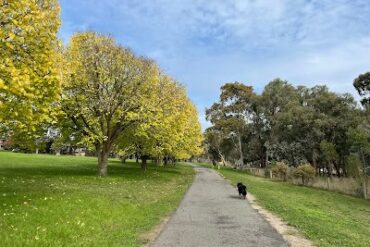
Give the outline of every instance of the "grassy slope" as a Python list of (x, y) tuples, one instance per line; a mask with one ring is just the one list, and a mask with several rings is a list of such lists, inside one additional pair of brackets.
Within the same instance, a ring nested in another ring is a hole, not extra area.
[(96, 169), (96, 159), (84, 157), (61, 157), (40, 155), (18, 154), (0, 152), (0, 232), (1, 246), (136, 246), (140, 245), (139, 235), (149, 230), (165, 216), (175, 209), (193, 178), (194, 173), (192, 168), (186, 166), (168, 167), (151, 167), (144, 174), (136, 164), (127, 164), (123, 165), (117, 160), (110, 160), (109, 177), (100, 178), (95, 175)]
[(248, 175), (244, 173), (226, 169), (223, 169), (219, 171), (234, 184), (241, 181), (247, 184), (249, 190), (257, 199), (259, 204), (265, 208), (278, 215), (291, 225), (295, 226), (308, 238), (312, 240), (319, 246), (370, 246), (370, 201), (365, 200), (333, 192), (294, 185), (286, 183), (272, 181), (265, 179)]

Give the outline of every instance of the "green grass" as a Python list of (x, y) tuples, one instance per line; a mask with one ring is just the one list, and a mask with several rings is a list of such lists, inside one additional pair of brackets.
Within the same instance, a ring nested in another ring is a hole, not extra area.
[(294, 185), (288, 183), (272, 181), (229, 169), (222, 169), (218, 171), (221, 173), (234, 184), (241, 181), (247, 185), (249, 191), (256, 197), (259, 204), (270, 211), (278, 215), (291, 225), (299, 229), (300, 232), (319, 246), (370, 246), (370, 201), (348, 196), (334, 192)]
[(176, 208), (194, 177), (194, 173), (191, 167), (181, 165), (174, 167), (160, 167), (150, 166), (147, 172), (142, 172), (138, 165), (133, 163), (123, 165), (117, 160), (110, 160), (108, 177), (101, 178), (96, 175), (96, 158), (82, 157), (35, 155), (0, 152), (0, 246), (138, 246), (143, 243), (140, 236), (151, 229)]

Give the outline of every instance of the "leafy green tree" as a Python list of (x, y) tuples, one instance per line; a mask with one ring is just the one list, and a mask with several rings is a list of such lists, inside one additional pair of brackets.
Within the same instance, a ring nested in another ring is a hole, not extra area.
[[(346, 132), (351, 128), (355, 128), (362, 123), (368, 123), (368, 112), (364, 109), (360, 109), (352, 96), (348, 94), (339, 94), (332, 92), (325, 86), (317, 86), (310, 88), (302, 86), (295, 87), (283, 80), (275, 79), (267, 85), (261, 95), (257, 95), (250, 90), (244, 90), (248, 87), (239, 83), (232, 84), (228, 83), (222, 87), (220, 100), (206, 110), (207, 119), (213, 124), (212, 128), (223, 132), (222, 138), (219, 142), (225, 159), (232, 162), (232, 157), (226, 154), (238, 153), (242, 150), (243, 158), (251, 164), (262, 166), (267, 162), (282, 161), (295, 167), (301, 164), (311, 163), (318, 172), (323, 172), (326, 168), (330, 169), (330, 175), (334, 170), (338, 176), (346, 175), (346, 158), (350, 153), (350, 144)], [(224, 145), (231, 139), (235, 145), (229, 145), (233, 150), (228, 150)], [(237, 145), (236, 136), (241, 136), (241, 145)], [(329, 155), (336, 153), (335, 159)], [(325, 145), (327, 141), (332, 145)]]
[(368, 176), (370, 168), (369, 169), (368, 160), (367, 158), (370, 154), (370, 131), (367, 127), (360, 126), (356, 128), (350, 128), (347, 133), (349, 141), (350, 144), (353, 151), (358, 154), (359, 160), (362, 162), (360, 163), (357, 162), (359, 171), (359, 175), (360, 173), (363, 183), (363, 195), (365, 199), (367, 198)]
[[(277, 149), (279, 143), (288, 141), (281, 134), (288, 134), (287, 130), (287, 126), (291, 126), (293, 121), (286, 114), (293, 108), (299, 106), (297, 90), (290, 84), (286, 81), (279, 79), (274, 79), (266, 85), (262, 93), (260, 101), (258, 105), (263, 107), (261, 115), (264, 116), (264, 138), (265, 136), (264, 143), (266, 154), (266, 159), (275, 158), (271, 156), (279, 154), (280, 157), (286, 160), (291, 159), (291, 152), (284, 154), (283, 150), (287, 150), (286, 148), (282, 149)], [(280, 120), (289, 120), (284, 122)]]
[(220, 161), (225, 165), (226, 165), (226, 160), (224, 155), (222, 151), (221, 145), (224, 138), (223, 136), (223, 132), (220, 131), (213, 127), (209, 127), (211, 128), (207, 128), (204, 135), (205, 135), (205, 139), (204, 143), (206, 147), (207, 152), (211, 159), (213, 163)]
[(220, 102), (213, 104), (210, 108), (206, 110), (206, 116), (208, 120), (232, 139), (234, 142), (239, 154), (239, 160), (240, 164), (244, 165), (244, 160), (242, 140), (244, 134), (246, 130), (247, 123), (251, 121), (253, 112), (251, 107), (255, 96), (253, 88), (238, 82), (233, 83), (227, 83), (221, 87)]
[(332, 176), (333, 164), (338, 161), (339, 157), (334, 144), (325, 140), (323, 140), (320, 144), (320, 148), (324, 155), (326, 162), (327, 160), (328, 166), (328, 175), (331, 176)]

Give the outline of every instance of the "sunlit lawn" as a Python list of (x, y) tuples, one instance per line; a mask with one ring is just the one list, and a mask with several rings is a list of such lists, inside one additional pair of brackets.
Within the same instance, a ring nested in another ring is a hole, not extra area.
[(142, 234), (148, 231), (164, 217), (175, 209), (193, 178), (194, 172), (189, 166), (163, 167), (150, 166), (147, 172), (143, 173), (136, 163), (124, 164), (117, 160), (110, 160), (109, 177), (101, 178), (96, 176), (96, 158), (83, 157), (35, 155), (0, 152), (0, 246), (138, 246), (144, 242), (141, 238)]
[(312, 240), (319, 246), (370, 246), (370, 202), (362, 199), (344, 195), (334, 192), (311, 188), (293, 185), (288, 183), (271, 181), (266, 179), (252, 176), (245, 173), (236, 171), (229, 169), (221, 169), (220, 172), (234, 184), (240, 181), (246, 184), (249, 190), (257, 199), (259, 204), (284, 219), (285, 221), (299, 229), (306, 237)]

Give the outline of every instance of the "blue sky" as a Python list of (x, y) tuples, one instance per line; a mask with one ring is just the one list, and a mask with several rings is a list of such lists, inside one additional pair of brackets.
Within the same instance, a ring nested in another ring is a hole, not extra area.
[(60, 36), (66, 44), (73, 32), (91, 30), (112, 35), (118, 42), (133, 49), (137, 54), (154, 58), (165, 71), (186, 86), (190, 98), (197, 105), (203, 127), (208, 126), (204, 118), (204, 109), (217, 100), (220, 86), (227, 82), (240, 81), (254, 87), (257, 92), (261, 92), (266, 84), (274, 78), (282, 78), (295, 85), (304, 85), (311, 86), (323, 83), (336, 92), (349, 92), (355, 95), (352, 82), (359, 74), (370, 70), (370, 0), (204, 0), (61, 0), (63, 23), (60, 30)]

